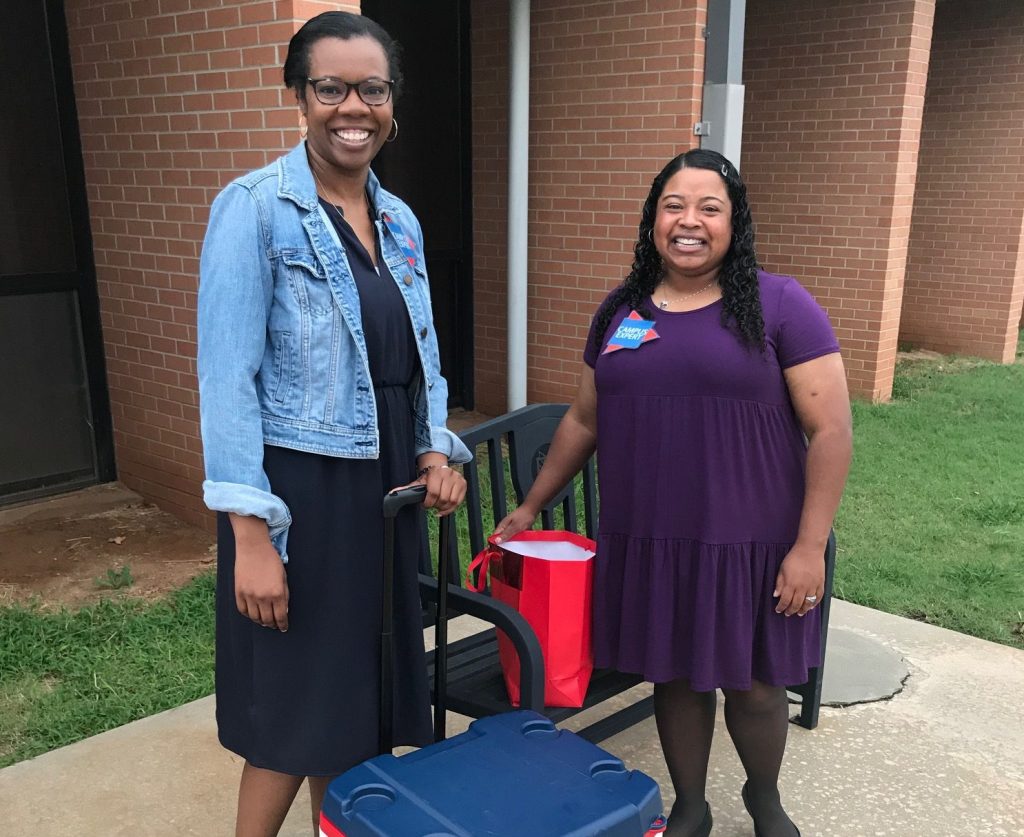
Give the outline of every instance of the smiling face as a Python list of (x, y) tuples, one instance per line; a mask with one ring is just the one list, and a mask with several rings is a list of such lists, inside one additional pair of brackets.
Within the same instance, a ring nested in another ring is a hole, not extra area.
[[(393, 99), (380, 106), (366, 106), (354, 89), (350, 89), (344, 101), (336, 105), (325, 105), (319, 102), (311, 84), (307, 84), (298, 104), (307, 121), (307, 148), (312, 162), (322, 170), (334, 170), (336, 174), (365, 178), (371, 162), (382, 146), (392, 128)], [(345, 39), (325, 37), (312, 44), (309, 51), (309, 78), (333, 77), (345, 82), (354, 83), (370, 79), (390, 80), (388, 61), (381, 43), (370, 37), (356, 37)]]
[(685, 286), (708, 282), (715, 278), (730, 248), (732, 236), (732, 206), (725, 183), (717, 172), (699, 168), (682, 168), (667, 181), (658, 202), (652, 233), (655, 246), (662, 260), (669, 281), (679, 281)]

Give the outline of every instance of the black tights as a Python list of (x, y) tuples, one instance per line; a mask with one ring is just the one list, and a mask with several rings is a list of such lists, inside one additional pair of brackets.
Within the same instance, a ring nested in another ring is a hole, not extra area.
[[(788, 732), (788, 705), (785, 688), (770, 686), (754, 681), (749, 691), (724, 689), (726, 724), (747, 776), (747, 800), (762, 837), (792, 837), (797, 831), (782, 808), (777, 784)], [(676, 795), (667, 835), (686, 837), (700, 824), (705, 812), (705, 787), (716, 712), (716, 693), (693, 691), (685, 680), (654, 685), (656, 722), (663, 750)]]
[(655, 716), (660, 740), (675, 792), (676, 799), (669, 818), (669, 826), (665, 837), (686, 837), (697, 828), (705, 814), (705, 791), (709, 758), (714, 730), (716, 707), (716, 692), (696, 692), (690, 689), (688, 681), (680, 680), (654, 685)]

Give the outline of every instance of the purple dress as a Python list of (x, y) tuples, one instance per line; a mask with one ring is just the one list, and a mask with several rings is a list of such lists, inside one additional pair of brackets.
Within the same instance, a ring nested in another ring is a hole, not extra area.
[[(634, 348), (601, 353), (588, 341), (584, 360), (596, 370), (598, 461), (601, 504), (593, 598), (595, 665), (643, 675), (652, 683), (687, 678), (694, 690), (750, 689), (752, 679), (775, 686), (805, 683), (808, 668), (820, 664), (820, 615), (816, 609), (803, 619), (774, 613), (773, 587), (780, 565), (796, 537), (803, 502), (806, 444), (783, 378), (783, 369), (840, 349), (825, 312), (793, 278), (758, 273), (767, 345), (764, 352), (746, 347), (734, 331), (721, 326), (721, 301), (690, 312), (656, 311), (654, 328), (659, 337)], [(628, 310), (620, 306), (602, 340), (605, 347)]]

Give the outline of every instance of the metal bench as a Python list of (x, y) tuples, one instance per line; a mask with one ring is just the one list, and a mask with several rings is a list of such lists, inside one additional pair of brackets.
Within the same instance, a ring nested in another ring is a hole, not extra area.
[[(479, 462), (465, 468), (467, 490), (468, 554), (475, 555), (486, 547), (486, 537), (509, 510), (506, 476), (511, 483), (516, 505), (522, 501), (542, 466), (554, 432), (569, 406), (565, 404), (535, 404), (487, 421), (460, 434), (467, 447), (486, 462), (486, 478), (481, 479)], [(504, 630), (515, 646), (521, 661), (521, 706), (543, 713), (557, 723), (616, 696), (642, 682), (641, 676), (595, 668), (582, 709), (544, 707), (543, 702), (544, 682), (542, 654), (536, 636), (518, 612), (488, 596), (451, 583), (448, 589), (448, 618), (464, 612)], [(448, 644), (446, 707), (475, 719), (511, 709), (498, 658), (496, 629), (492, 628)], [(541, 513), (541, 525), (546, 529), (560, 528), (595, 536), (597, 520), (597, 494), (594, 462), (592, 458), (572, 482)], [(646, 696), (577, 731), (583, 737), (595, 743), (653, 715), (653, 696)], [(821, 685), (821, 668), (814, 669), (808, 683), (789, 688), (803, 697), (803, 707), (795, 721), (808, 728), (816, 726)], [(424, 624), (432, 623), (438, 588), (431, 566), (422, 566), (420, 574), (421, 595), (426, 608)], [(452, 515), (441, 522), (449, 528), (448, 579), (460, 579), (459, 549)], [(834, 541), (830, 538), (827, 554), (827, 588), (822, 607), (824, 648), (834, 557)], [(491, 512), (485, 517), (484, 503), (485, 489), (489, 492)]]
[(836, 544), (834, 532), (830, 533), (825, 552), (825, 567), (826, 573), (823, 600), (818, 606), (821, 613), (821, 664), (810, 669), (807, 683), (788, 686), (787, 690), (791, 693), (799, 695), (801, 699), (801, 707), (799, 712), (791, 718), (793, 722), (811, 731), (818, 725), (826, 651), (831, 599), (832, 599), (834, 573), (836, 554)]

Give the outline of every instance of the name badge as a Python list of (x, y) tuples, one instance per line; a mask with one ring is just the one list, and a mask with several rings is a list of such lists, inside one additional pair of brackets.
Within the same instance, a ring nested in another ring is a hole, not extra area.
[(399, 246), (406, 258), (410, 266), (414, 266), (416, 261), (416, 256), (415, 243), (413, 239), (406, 235), (400, 224), (396, 221), (387, 213), (383, 213), (382, 218), (385, 225), (395, 238)]
[(642, 319), (636, 311), (631, 311), (629, 315), (623, 319), (601, 354), (605, 354), (624, 349), (636, 350), (642, 344), (658, 338), (659, 336), (654, 328), (654, 321)]

